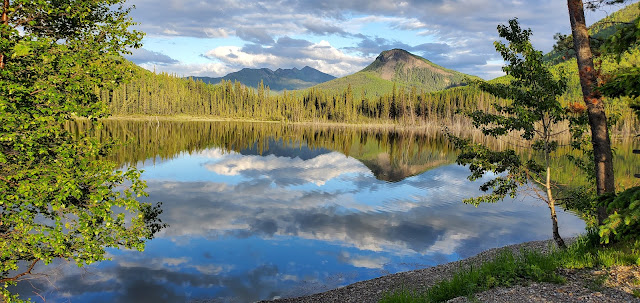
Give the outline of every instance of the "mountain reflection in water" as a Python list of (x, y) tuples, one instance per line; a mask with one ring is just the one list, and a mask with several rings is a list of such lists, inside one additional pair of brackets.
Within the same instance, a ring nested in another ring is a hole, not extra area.
[[(49, 301), (96, 302), (182, 302), (195, 301), (248, 302), (264, 299), (305, 295), (392, 273), (431, 266), (468, 257), (490, 248), (526, 241), (551, 238), (551, 229), (546, 205), (526, 196), (500, 203), (475, 207), (463, 204), (460, 200), (477, 194), (480, 183), (467, 181), (468, 169), (453, 164), (455, 154), (440, 134), (424, 135), (341, 129), (305, 129), (277, 124), (183, 123), (107, 122), (102, 136), (136, 141), (118, 152), (114, 160), (143, 169), (149, 195), (144, 201), (163, 201), (163, 221), (171, 225), (149, 242), (145, 251), (109, 250), (112, 260), (79, 269), (69, 264), (58, 263), (53, 269), (37, 268), (48, 277), (19, 284), (18, 288), (24, 296), (30, 296), (36, 291)], [(571, 236), (584, 231), (584, 223), (573, 214), (558, 210), (562, 236)], [(78, 132), (87, 126), (75, 125)]]

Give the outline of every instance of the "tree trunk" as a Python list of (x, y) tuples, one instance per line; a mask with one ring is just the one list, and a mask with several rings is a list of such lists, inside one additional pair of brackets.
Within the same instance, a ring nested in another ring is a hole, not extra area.
[(566, 248), (566, 245), (559, 233), (559, 231), (557, 217), (555, 209), (555, 204), (556, 203), (552, 202), (548, 204), (550, 209), (551, 214), (552, 226), (552, 230), (553, 238), (559, 248), (563, 249)]
[[(4, 0), (3, 5), (2, 16), (1, 21), (4, 26), (8, 26), (8, 19), (9, 21), (8, 14), (9, 4), (9, 0)], [(6, 57), (4, 53), (0, 53), (0, 69), (4, 69), (5, 67)]]
[(558, 247), (562, 249), (566, 248), (566, 244), (560, 235), (559, 232), (557, 217), (555, 209), (555, 202), (552, 191), (551, 186), (551, 173), (550, 162), (549, 137), (547, 130), (545, 126), (545, 149), (546, 175), (545, 186), (547, 198), (547, 203), (550, 210), (550, 214), (552, 223), (552, 233), (553, 237)]
[[(591, 131), (596, 178), (597, 194), (600, 195), (615, 192), (615, 186), (613, 168), (611, 145), (609, 136), (606, 116), (604, 106), (601, 95), (594, 89), (597, 83), (597, 73), (594, 67), (592, 55), (590, 47), (590, 39), (586, 25), (582, 0), (568, 0), (569, 15), (570, 19), (579, 72), (580, 81), (585, 103), (587, 107), (588, 118)], [(607, 216), (605, 207), (598, 207), (598, 221), (601, 225)]]

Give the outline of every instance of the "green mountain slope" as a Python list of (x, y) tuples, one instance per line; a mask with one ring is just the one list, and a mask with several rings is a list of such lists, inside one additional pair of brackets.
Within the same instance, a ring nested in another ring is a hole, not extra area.
[(199, 80), (211, 84), (217, 84), (224, 80), (235, 82), (235, 80), (249, 87), (258, 88), (260, 81), (263, 81), (265, 87), (269, 87), (272, 91), (295, 90), (307, 88), (315, 85), (321, 83), (335, 79), (335, 77), (310, 67), (306, 66), (301, 69), (294, 68), (290, 69), (278, 69), (274, 71), (267, 68), (255, 69), (245, 68), (239, 71), (231, 73), (223, 77), (214, 78), (208, 77), (191, 77), (195, 80)]
[[(598, 49), (604, 42), (608, 38), (615, 33), (618, 25), (622, 23), (627, 23), (631, 22), (640, 16), (640, 6), (636, 3), (627, 6), (596, 22), (589, 27), (589, 33), (591, 37), (591, 41), (592, 49)], [(553, 63), (558, 63), (575, 58), (575, 53), (573, 49), (573, 40), (571, 35), (564, 35), (554, 47), (555, 48), (544, 56), (545, 61)]]
[(350, 85), (355, 95), (360, 95), (364, 94), (369, 97), (380, 96), (392, 91), (394, 82), (398, 88), (410, 89), (415, 87), (418, 92), (431, 92), (464, 85), (466, 84), (465, 78), (472, 76), (442, 67), (420, 57), (401, 49), (394, 49), (381, 53), (369, 66), (354, 74), (333, 80), (314, 86), (313, 88), (329, 92), (342, 92)]
[[(599, 48), (605, 44), (607, 39), (615, 33), (619, 24), (628, 23), (640, 17), (640, 8), (636, 2), (593, 24), (588, 30), (593, 38), (592, 47), (594, 51), (596, 65), (601, 74), (605, 75), (621, 67), (640, 66), (640, 46), (621, 56), (620, 63), (611, 57), (597, 57), (600, 55)], [(552, 51), (546, 54), (544, 58), (552, 72), (557, 75), (564, 74), (567, 78), (567, 91), (560, 98), (560, 102), (565, 105), (571, 102), (583, 103), (583, 99), (576, 59), (574, 55), (572, 37), (568, 36), (554, 47)], [(639, 122), (628, 106), (629, 98), (617, 98), (605, 102), (606, 109), (609, 117), (618, 120), (611, 130), (625, 133), (632, 133), (640, 127)], [(511, 79), (509, 76), (502, 76), (489, 81), (493, 83), (509, 83)]]
[[(192, 79), (184, 79), (163, 73), (157, 75), (131, 64), (133, 80), (112, 91), (100, 91), (100, 99), (107, 104), (114, 115), (191, 115), (253, 120), (286, 121), (404, 124), (408, 125), (468, 123), (457, 114), (460, 110), (489, 109), (492, 103), (504, 101), (482, 92), (475, 86), (461, 86), (466, 75), (442, 68), (426, 60), (401, 50), (393, 50), (382, 53), (370, 66), (355, 74), (327, 82), (309, 89), (279, 94), (272, 94), (245, 86), (238, 82), (225, 81), (222, 85), (211, 85)], [(614, 99), (605, 101), (609, 117), (619, 117), (612, 130), (629, 133), (640, 129), (640, 123), (628, 106), (626, 99)], [(564, 72), (569, 78), (569, 89), (562, 97), (561, 103), (583, 102), (575, 59), (570, 59), (554, 65), (549, 64), (554, 72)], [(630, 54), (624, 55), (619, 63), (612, 59), (604, 60), (599, 66), (603, 74), (622, 66), (640, 66), (640, 52), (637, 48)], [(491, 81), (509, 82), (508, 77), (501, 77)], [(634, 9), (628, 8), (621, 12), (626, 15)], [(449, 89), (438, 89), (459, 85)], [(397, 90), (393, 91), (394, 84)]]
[[(569, 78), (569, 91), (573, 94), (580, 91), (579, 85), (579, 81), (575, 59), (575, 53), (573, 49), (572, 35), (566, 35), (555, 45), (553, 50), (544, 55), (544, 61), (552, 65), (552, 69), (557, 70), (565, 69)], [(637, 4), (631, 4), (594, 23), (589, 27), (589, 31), (592, 41), (592, 49), (598, 49), (603, 43), (608, 38), (616, 32), (616, 28), (618, 24), (631, 22), (640, 16), (640, 6)], [(509, 76), (502, 76), (488, 81), (495, 83), (509, 83)], [(603, 70), (609, 70), (614, 67), (612, 62), (604, 62)]]

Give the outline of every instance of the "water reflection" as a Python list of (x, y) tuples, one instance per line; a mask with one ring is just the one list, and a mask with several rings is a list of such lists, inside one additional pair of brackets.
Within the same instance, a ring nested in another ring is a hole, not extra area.
[[(157, 163), (169, 160), (183, 153), (191, 154), (200, 152), (205, 149), (212, 148), (221, 153), (235, 152), (245, 155), (288, 157), (295, 157), (305, 160), (333, 151), (355, 158), (369, 168), (378, 179), (394, 182), (446, 163), (452, 163), (456, 156), (443, 135), (438, 132), (383, 131), (368, 129), (319, 127), (313, 128), (276, 123), (194, 122), (184, 122), (164, 121), (160, 122), (128, 121), (106, 121), (105, 126), (97, 135), (102, 138), (116, 138), (127, 145), (115, 151), (113, 158), (116, 162), (131, 165), (143, 165), (147, 162)], [(75, 132), (87, 131), (91, 125), (87, 122), (72, 123), (68, 127)], [(495, 141), (496, 148), (505, 143), (499, 141)]]
[[(163, 218), (170, 226), (149, 243), (144, 253), (124, 250), (109, 250), (113, 259), (81, 270), (61, 265), (60, 273), (19, 285), (21, 292), (28, 296), (35, 290), (49, 301), (98, 302), (178, 302), (204, 300), (226, 302), (248, 302), (264, 299), (305, 295), (390, 273), (430, 266), (470, 256), (489, 248), (525, 241), (551, 238), (551, 232), (546, 205), (527, 197), (477, 208), (459, 202), (464, 198), (477, 194), (480, 181), (473, 183), (467, 181), (468, 169), (451, 164), (452, 153), (438, 135), (427, 136), (301, 130), (295, 138), (279, 124), (264, 134), (250, 124), (248, 128), (227, 124), (205, 127), (208, 137), (186, 139), (175, 137), (176, 141), (188, 143), (173, 145), (179, 151), (172, 155), (145, 151), (120, 152), (121, 162), (136, 163), (143, 161), (139, 155), (150, 158), (160, 157), (161, 161), (146, 161), (140, 166), (148, 183), (149, 201), (163, 201)], [(561, 235), (569, 236), (583, 231), (584, 223), (573, 215), (559, 211)], [(144, 130), (119, 126), (131, 133)], [(241, 140), (226, 132), (238, 131)], [(371, 167), (379, 167), (379, 172), (372, 172)], [(173, 125), (172, 129), (187, 129)]]

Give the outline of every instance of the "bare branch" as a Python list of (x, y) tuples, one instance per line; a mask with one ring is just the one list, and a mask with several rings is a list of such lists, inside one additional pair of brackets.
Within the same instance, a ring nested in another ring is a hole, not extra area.
[(40, 260), (41, 259), (37, 259), (35, 260), (34, 260), (26, 271), (15, 276), (11, 278), (6, 278), (0, 279), (0, 283), (4, 284), (5, 283), (9, 282), (16, 281), (20, 278), (26, 275), (32, 274), (32, 271), (35, 266)]

